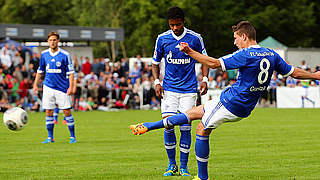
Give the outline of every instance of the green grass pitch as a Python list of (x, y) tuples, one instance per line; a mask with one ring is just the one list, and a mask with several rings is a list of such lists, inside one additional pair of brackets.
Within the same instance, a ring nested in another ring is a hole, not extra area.
[[(113, 180), (124, 179), (142, 180), (147, 179), (192, 179), (187, 177), (181, 177), (163, 178), (162, 175), (168, 163), (163, 143), (163, 130), (156, 130), (140, 136), (133, 136), (127, 126), (141, 122), (160, 120), (160, 111), (137, 111), (130, 110), (115, 112), (74, 112), (76, 126), (77, 144), (68, 144), (69, 131), (65, 125), (61, 124), (62, 114), (59, 115), (60, 121), (55, 127), (55, 144), (40, 144), (47, 136), (44, 119), (46, 113), (29, 113), (29, 125), (20, 132), (11, 132), (2, 124), (0, 128), (0, 180), (15, 179), (109, 179)], [(209, 176), (213, 179), (277, 179), (281, 180), (286, 179), (320, 179), (320, 126), (319, 109), (277, 109), (271, 108), (265, 109), (259, 108), (254, 111), (250, 117), (235, 123), (224, 124), (210, 135), (210, 145)], [(194, 152), (195, 130), (199, 121), (194, 121), (192, 135), (193, 140), (189, 160), (189, 170), (192, 175), (197, 175), (197, 165)], [(180, 133), (177, 126), (176, 133)]]

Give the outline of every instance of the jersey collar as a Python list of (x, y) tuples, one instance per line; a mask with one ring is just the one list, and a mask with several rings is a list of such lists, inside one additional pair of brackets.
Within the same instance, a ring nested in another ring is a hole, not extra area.
[(248, 47), (250, 48), (261, 48), (260, 45), (252, 45), (250, 46)]
[(55, 56), (60, 52), (60, 48), (58, 46), (58, 50), (54, 53), (52, 53), (51, 48), (49, 48), (49, 52), (51, 56)]
[(187, 28), (184, 27), (184, 31), (180, 36), (176, 36), (173, 32), (171, 29), (171, 32), (172, 36), (178, 41), (183, 38), (186, 34), (187, 32)]

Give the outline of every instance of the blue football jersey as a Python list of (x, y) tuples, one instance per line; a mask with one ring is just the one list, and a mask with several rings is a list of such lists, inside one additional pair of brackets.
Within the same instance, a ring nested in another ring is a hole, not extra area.
[(43, 84), (53, 89), (61, 91), (66, 93), (68, 88), (69, 88), (69, 82), (68, 75), (74, 73), (74, 70), (72, 62), (70, 56), (68, 52), (60, 48), (59, 48), (57, 52), (53, 53), (49, 49), (42, 51), (41, 55), (40, 62), (37, 72), (40, 73), (45, 73), (45, 78)]
[(274, 51), (270, 49), (262, 47), (255, 45), (248, 48), (242, 49), (237, 51), (232, 54), (219, 58), (223, 72), (230, 69), (239, 69), (239, 73), (237, 81), (230, 87), (226, 89), (221, 93), (220, 100), (225, 107), (232, 113), (237, 116), (241, 117), (245, 117), (249, 116), (252, 110), (253, 110), (262, 94), (267, 88), (270, 82), (271, 77), (274, 70), (281, 74), (285, 77), (291, 75), (295, 68), (288, 64)]
[(165, 66), (163, 84), (163, 90), (181, 93), (197, 93), (197, 79), (195, 71), (195, 66), (196, 60), (184, 53), (179, 50), (181, 42), (187, 42), (191, 48), (203, 54), (207, 55), (201, 35), (190, 30), (185, 27), (183, 34), (178, 37), (170, 30), (167, 31), (159, 35), (156, 41), (154, 54), (153, 59), (153, 64), (160, 64), (162, 58), (165, 58)]

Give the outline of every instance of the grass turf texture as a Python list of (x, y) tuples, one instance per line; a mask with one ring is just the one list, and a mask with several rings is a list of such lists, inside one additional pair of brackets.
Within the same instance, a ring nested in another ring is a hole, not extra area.
[[(163, 130), (156, 130), (140, 136), (133, 136), (127, 126), (141, 122), (160, 120), (160, 111), (133, 111), (115, 112), (74, 112), (76, 126), (77, 144), (68, 144), (69, 132), (66, 125), (62, 125), (62, 115), (59, 116), (59, 124), (55, 126), (55, 144), (40, 144), (48, 136), (45, 127), (45, 113), (29, 113), (29, 125), (20, 132), (11, 132), (2, 124), (0, 128), (0, 179), (130, 179), (168, 179), (162, 176), (168, 162), (163, 143)], [(219, 180), (224, 179), (320, 179), (320, 158), (319, 154), (320, 144), (320, 122), (318, 109), (256, 109), (250, 117), (239, 122), (224, 124), (210, 135), (210, 145), (209, 176)], [(192, 143), (189, 160), (189, 170), (192, 175), (197, 175), (197, 165), (194, 152), (195, 130), (199, 121), (193, 122)], [(170, 179), (191, 179), (177, 176)], [(180, 133), (177, 126), (176, 133)]]

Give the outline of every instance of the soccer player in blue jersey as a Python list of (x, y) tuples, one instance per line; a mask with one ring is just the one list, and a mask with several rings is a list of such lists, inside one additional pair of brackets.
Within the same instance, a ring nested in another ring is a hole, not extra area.
[[(168, 10), (168, 22), (171, 29), (159, 35), (156, 41), (153, 59), (153, 75), (155, 79), (154, 83), (157, 95), (162, 99), (161, 105), (162, 117), (165, 118), (176, 114), (180, 112), (184, 113), (189, 109), (196, 105), (197, 93), (197, 79), (195, 71), (195, 66), (196, 60), (179, 50), (180, 44), (182, 42), (188, 42), (193, 49), (201, 53), (206, 55), (206, 51), (204, 45), (201, 35), (184, 27), (185, 21), (184, 11), (178, 7), (173, 7)], [(186, 123), (179, 126), (181, 135), (180, 140), (180, 175), (185, 176), (190, 176), (187, 166), (191, 142), (191, 123)], [(168, 127), (164, 129), (164, 136), (165, 146), (169, 160), (169, 165), (163, 176), (172, 176), (178, 173), (178, 168), (176, 164), (176, 137), (173, 127)], [(207, 79), (208, 69), (206, 65), (202, 67), (203, 80), (200, 87), (200, 90), (204, 95), (207, 91)], [(165, 60), (165, 68), (164, 72), (163, 85), (161, 85), (159, 80), (160, 70), (159, 66), (163, 57)]]
[(133, 134), (139, 135), (154, 129), (170, 127), (181, 124), (189, 123), (194, 120), (201, 119), (201, 123), (197, 126), (197, 131), (195, 147), (196, 158), (198, 163), (198, 175), (194, 179), (208, 179), (208, 173), (207, 168), (209, 157), (209, 136), (211, 132), (222, 124), (228, 122), (233, 122), (238, 121), (249, 116), (251, 112), (254, 108), (264, 90), (268, 87), (273, 71), (276, 71), (285, 76), (291, 76), (297, 79), (311, 79), (320, 80), (320, 71), (313, 73), (297, 68), (295, 68), (288, 64), (273, 50), (259, 46), (256, 41), (256, 32), (254, 27), (247, 21), (240, 21), (237, 25), (232, 27), (234, 34), (234, 44), (240, 49), (231, 54), (222, 57), (218, 59), (203, 55), (192, 49), (188, 43), (182, 42), (180, 45), (180, 51), (186, 53), (201, 63), (207, 65), (211, 68), (220, 68), (224, 71), (231, 69), (239, 69), (239, 75), (237, 81), (231, 87), (227, 88), (221, 93), (220, 100), (211, 100), (204, 104), (193, 108), (184, 113), (172, 116), (159, 121), (129, 126), (132, 130)]
[(54, 141), (53, 133), (54, 127), (54, 122), (53, 111), (57, 106), (62, 109), (70, 132), (70, 143), (76, 143), (74, 128), (74, 119), (71, 113), (71, 104), (72, 106), (71, 96), (73, 89), (74, 75), (74, 71), (72, 62), (70, 56), (68, 52), (58, 47), (59, 39), (59, 34), (55, 32), (49, 32), (48, 37), (49, 49), (42, 51), (41, 56), (40, 62), (35, 79), (33, 87), (34, 94), (38, 92), (38, 88), (37, 85), (42, 73), (45, 73), (43, 84), (43, 100), (42, 98), (43, 107), (46, 111), (46, 125), (48, 133), (48, 138), (42, 143), (53, 143)]

